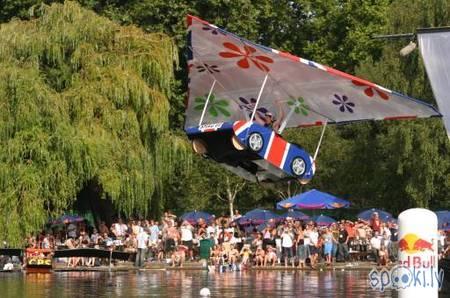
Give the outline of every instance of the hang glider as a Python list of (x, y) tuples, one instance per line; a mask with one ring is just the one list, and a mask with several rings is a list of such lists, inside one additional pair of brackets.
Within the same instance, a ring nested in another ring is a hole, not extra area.
[(213, 159), (240, 176), (252, 181), (276, 181), (284, 179), (298, 179), (304, 184), (314, 176), (317, 150), (313, 157), (297, 145), (286, 142), (280, 135), (285, 128), (314, 126), (370, 120), (405, 119), (441, 116), (438, 110), (431, 105), (409, 97), (367, 81), (309, 60), (253, 43), (195, 17), (188, 15), (188, 68), (189, 74), (185, 129), (188, 136), (193, 142), (194, 151)]
[[(261, 95), (257, 107), (256, 118), (270, 111), (280, 123), (280, 128), (314, 126), (326, 123), (340, 123), (369, 120), (405, 119), (441, 116), (438, 110), (431, 105), (393, 91), (370, 82), (303, 58), (253, 43), (195, 17), (188, 15), (188, 40), (189, 94), (187, 107), (185, 128), (206, 124), (250, 119), (261, 89)], [(212, 91), (205, 113), (202, 115), (208, 95)]]

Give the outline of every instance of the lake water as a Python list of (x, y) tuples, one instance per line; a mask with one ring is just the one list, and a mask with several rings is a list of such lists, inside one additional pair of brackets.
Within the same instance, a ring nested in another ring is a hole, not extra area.
[(283, 271), (257, 271), (214, 273), (196, 270), (186, 270), (182, 271), (150, 271), (114, 273), (102, 272), (62, 272), (46, 274), (0, 273), (0, 297), (118, 297), (199, 297), (200, 290), (204, 287), (210, 288), (211, 297), (357, 297), (387, 297), (396, 296), (395, 292), (388, 291), (380, 293), (370, 289), (368, 283), (368, 271), (328, 271), (324, 272), (312, 271), (305, 272)]

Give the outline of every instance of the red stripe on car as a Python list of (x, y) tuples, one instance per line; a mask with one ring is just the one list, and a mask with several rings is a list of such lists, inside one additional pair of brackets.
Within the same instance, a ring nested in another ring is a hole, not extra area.
[(287, 143), (284, 139), (277, 135), (276, 134), (269, 149), (268, 147), (269, 153), (267, 159), (269, 162), (277, 166), (278, 167), (280, 167), (283, 157), (285, 149)]
[(244, 125), (245, 125), (246, 122), (244, 121), (236, 121), (233, 126), (233, 128), (235, 132)]

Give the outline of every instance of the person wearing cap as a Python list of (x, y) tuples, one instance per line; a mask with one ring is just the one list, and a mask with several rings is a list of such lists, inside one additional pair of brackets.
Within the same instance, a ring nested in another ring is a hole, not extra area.
[(255, 120), (260, 124), (266, 127), (270, 127), (271, 128), (276, 132), (278, 131), (284, 118), (284, 112), (281, 104), (277, 99), (275, 102), (278, 107), (278, 119), (276, 119), (272, 113), (270, 111), (266, 110), (264, 113), (259, 111), (255, 114)]

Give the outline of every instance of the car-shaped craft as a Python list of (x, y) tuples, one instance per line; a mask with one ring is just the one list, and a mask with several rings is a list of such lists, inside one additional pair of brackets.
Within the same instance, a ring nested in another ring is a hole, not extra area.
[(256, 182), (274, 182), (282, 180), (288, 180), (297, 179), (304, 184), (310, 181), (313, 176), (315, 171), (315, 167), (313, 159), (306, 151), (299, 146), (288, 142), (270, 128), (251, 121), (236, 121), (202, 125), (186, 129), (187, 136), (192, 142), (193, 148), (196, 153), (201, 154), (214, 160), (236, 174), (248, 180)]

